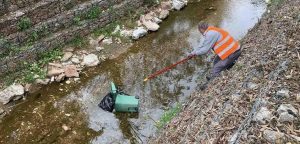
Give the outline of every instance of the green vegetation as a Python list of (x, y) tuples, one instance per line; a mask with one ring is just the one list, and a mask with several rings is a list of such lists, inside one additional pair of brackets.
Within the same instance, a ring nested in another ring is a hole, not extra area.
[(87, 11), (84, 15), (85, 19), (93, 19), (98, 18), (101, 13), (101, 10), (99, 6), (95, 6), (93, 7)]
[(81, 18), (78, 16), (77, 16), (73, 18), (73, 24), (76, 25), (80, 26), (81, 24)]
[(172, 120), (180, 111), (181, 110), (181, 106), (178, 102), (175, 107), (172, 108), (167, 111), (166, 110), (162, 116), (159, 121), (156, 122), (156, 127), (159, 129), (163, 128), (166, 124)]
[(115, 29), (120, 23), (121, 22), (116, 21), (114, 22), (113, 22), (109, 24), (102, 28), (98, 28), (93, 31), (93, 35), (96, 37), (102, 35), (109, 37), (107, 36), (113, 36), (120, 37), (120, 32), (115, 33), (117, 34), (112, 34), (112, 33)]
[(25, 82), (34, 82), (37, 78), (42, 79), (46, 78), (46, 70), (42, 68), (46, 65), (46, 64), (61, 57), (63, 54), (63, 52), (58, 48), (55, 49), (49, 52), (43, 53), (41, 53), (38, 57), (39, 61), (32, 64), (27, 63), (25, 62), (24, 64), (26, 68), (23, 73), (23, 79), (20, 81)]
[(30, 19), (28, 17), (24, 17), (22, 18), (21, 18), (17, 24), (17, 26), (18, 30), (22, 31), (27, 29), (31, 27), (32, 24)]
[(78, 35), (79, 36), (77, 36), (70, 41), (69, 44), (75, 47), (79, 48), (84, 47), (88, 45), (88, 43), (87, 39), (84, 38)]
[(148, 6), (152, 6), (155, 5), (160, 4), (160, 0), (144, 0), (144, 4)]

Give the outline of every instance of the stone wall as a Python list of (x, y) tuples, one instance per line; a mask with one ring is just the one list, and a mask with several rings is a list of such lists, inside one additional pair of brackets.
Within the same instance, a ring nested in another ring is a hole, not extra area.
[[(37, 20), (33, 20), (33, 26), (27, 30), (23, 31), (13, 30), (17, 32), (6, 32), (4, 33), (8, 35), (4, 35), (5, 40), (10, 42), (21, 46), (25, 43), (32, 32), (40, 29), (46, 27), (51, 35), (45, 35), (41, 38), (33, 43), (32, 45), (27, 47), (26, 50), (4, 57), (0, 57), (0, 76), (9, 73), (18, 71), (24, 67), (24, 61), (31, 62), (38, 60), (38, 55), (42, 53), (50, 50), (71, 41), (75, 36), (85, 36), (91, 33), (95, 28), (101, 28), (125, 14), (130, 7), (130, 9), (139, 7), (143, 4), (143, 0), (125, 0), (127, 1), (119, 0), (91, 0), (78, 3), (70, 9), (66, 10), (54, 10), (55, 12), (49, 13), (44, 20), (37, 14), (28, 14), (32, 12), (28, 12), (23, 14), (29, 17), (33, 16), (32, 18), (37, 16)], [(102, 10), (98, 17), (99, 18), (82, 20), (80, 25), (75, 25), (73, 22), (74, 17), (86, 12), (91, 8), (97, 6), (99, 6)], [(64, 3), (67, 0), (51, 0), (52, 5), (60, 3), (64, 7), (63, 1)], [(0, 42), (0, 55), (8, 49), (3, 45), (5, 44)], [(49, 11), (50, 4), (46, 2), (47, 8), (42, 10), (44, 14), (44, 11)], [(16, 26), (16, 21), (11, 24)], [(0, 24), (3, 27), (7, 28), (9, 27)], [(1, 32), (4, 32), (4, 31), (1, 27)], [(34, 12), (38, 9), (34, 8)], [(2, 18), (0, 23), (4, 21)]]

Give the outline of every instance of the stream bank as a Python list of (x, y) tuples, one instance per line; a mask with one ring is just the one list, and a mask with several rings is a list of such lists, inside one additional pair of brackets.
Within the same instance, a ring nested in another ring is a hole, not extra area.
[[(238, 39), (242, 38), (253, 25), (265, 10), (266, 4), (262, 1), (241, 1), (233, 0), (229, 1), (219, 0), (213, 2), (209, 0), (199, 1), (193, 1), (185, 8), (179, 12), (175, 11), (169, 15), (168, 19), (161, 24), (161, 28), (158, 32), (152, 33), (136, 42), (128, 49), (111, 49), (118, 52), (123, 51), (113, 59), (109, 59), (97, 66), (83, 71), (80, 80), (73, 83), (52, 83), (48, 86), (34, 93), (28, 95), (24, 101), (12, 103), (8, 106), (15, 106), (8, 116), (4, 118), (0, 126), (3, 131), (0, 135), (1, 143), (7, 142), (8, 143), (34, 142), (45, 143), (53, 142), (64, 143), (71, 143), (75, 141), (81, 143), (112, 143), (116, 142), (125, 143), (137, 143), (146, 142), (151, 137), (156, 134), (157, 129), (155, 125), (165, 110), (179, 102), (184, 102), (196, 88), (206, 70), (205, 61), (199, 58), (182, 65), (163, 75), (144, 84), (143, 79), (148, 75), (155, 71), (179, 60), (185, 57), (186, 54), (190, 52), (192, 47), (196, 47), (201, 39), (201, 37), (197, 30), (198, 21), (205, 20), (213, 24), (228, 29)], [(119, 85), (123, 85), (124, 91), (132, 95), (139, 95), (141, 105), (139, 114), (135, 115), (118, 113), (108, 113), (101, 110), (97, 105), (109, 90), (109, 83), (112, 81)], [(84, 139), (79, 136), (84, 136)]]
[(250, 32), (242, 39), (243, 49), (243, 53), (234, 67), (229, 71), (224, 72), (221, 77), (213, 80), (205, 91), (197, 91), (191, 95), (191, 99), (187, 102), (187, 106), (183, 108), (181, 113), (170, 122), (159, 136), (151, 141), (154, 143), (228, 143), (232, 144), (241, 143), (300, 143), (299, 115), (300, 99), (299, 83), (300, 79), (300, 27), (299, 23), (300, 1), (288, 0), (281, 1), (274, 1), (262, 18)]

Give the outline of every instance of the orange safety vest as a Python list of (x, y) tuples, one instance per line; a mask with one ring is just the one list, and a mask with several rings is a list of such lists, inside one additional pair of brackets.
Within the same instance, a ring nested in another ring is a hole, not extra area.
[(213, 50), (221, 59), (222, 60), (226, 59), (229, 55), (233, 53), (239, 49), (239, 43), (235, 40), (234, 39), (229, 33), (222, 29), (216, 27), (210, 26), (209, 26), (207, 30), (204, 32), (207, 33), (209, 31), (215, 31), (221, 34), (222, 36), (222, 38), (214, 44), (213, 49)]

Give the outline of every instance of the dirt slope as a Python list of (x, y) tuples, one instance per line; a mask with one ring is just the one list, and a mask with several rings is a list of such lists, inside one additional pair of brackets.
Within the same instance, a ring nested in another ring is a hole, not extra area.
[[(179, 115), (170, 122), (157, 138), (153, 139), (152, 143), (252, 143), (284, 143), (282, 142), (300, 143), (300, 124), (300, 54), (300, 0), (283, 0), (276, 6), (272, 6), (257, 25), (250, 31), (242, 41), (243, 47), (243, 53), (238, 62), (230, 71), (224, 72), (222, 76), (211, 82), (206, 90), (195, 92), (190, 98), (190, 100)], [(292, 107), (284, 113), (287, 118), (278, 110), (281, 104), (291, 104)]]

